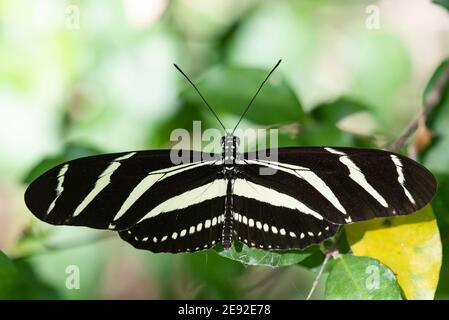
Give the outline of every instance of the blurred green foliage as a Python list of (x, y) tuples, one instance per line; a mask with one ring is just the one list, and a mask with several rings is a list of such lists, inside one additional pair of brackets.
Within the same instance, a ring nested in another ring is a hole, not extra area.
[(59, 298), (57, 291), (53, 288), (43, 283), (36, 275), (32, 267), (27, 262), (12, 262), (4, 253), (0, 252), (0, 299), (55, 299)]
[[(447, 63), (440, 60), (449, 55), (449, 44), (441, 40), (438, 29), (424, 30), (424, 36), (416, 36), (422, 25), (412, 30), (399, 4), (379, 5), (380, 28), (368, 27), (371, 1), (333, 0), (288, 2), (179, 0), (131, 1), (40, 1), (31, 6), (22, 1), (0, 1), (0, 190), (0, 251), (0, 270), (0, 298), (48, 299), (143, 298), (175, 299), (182, 298), (272, 298), (305, 299), (328, 250), (336, 245), (341, 257), (330, 260), (312, 298), (349, 299), (402, 299), (400, 289), (391, 270), (372, 258), (352, 256), (344, 236), (301, 251), (271, 253), (235, 244), (231, 251), (214, 250), (193, 254), (155, 254), (136, 250), (114, 237), (106, 238), (98, 231), (79, 228), (49, 226), (33, 218), (23, 203), (23, 193), (27, 183), (53, 165), (67, 160), (97, 153), (169, 147), (171, 130), (178, 128), (192, 129), (192, 120), (201, 120), (202, 129), (218, 128), (218, 124), (193, 90), (171, 65), (175, 62), (189, 74), (227, 126), (232, 127), (270, 68), (282, 57), (283, 63), (263, 89), (242, 123), (241, 128), (279, 128), (279, 145), (330, 145), (386, 147), (419, 112), (424, 99)], [(440, 190), (432, 203), (443, 245), (443, 261), (436, 298), (449, 299), (449, 217), (448, 213), (449, 161), (447, 150), (449, 138), (449, 88), (444, 89), (441, 102), (428, 117), (427, 125), (435, 137), (417, 158), (437, 175)], [(444, 27), (449, 25), (449, 17), (435, 15), (435, 5), (409, 4), (407, 16), (424, 15)], [(379, 267), (382, 286), (375, 292), (365, 291), (366, 266)], [(67, 289), (68, 265), (80, 269), (80, 289)], [(432, 1), (448, 7), (447, 0)]]
[(444, 7), (449, 10), (449, 1), (447, 0), (433, 0), (432, 2), (440, 5)]

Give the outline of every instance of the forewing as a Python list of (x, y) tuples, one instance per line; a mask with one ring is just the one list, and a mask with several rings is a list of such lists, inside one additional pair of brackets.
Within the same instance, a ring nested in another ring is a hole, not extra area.
[[(181, 164), (173, 164), (170, 158), (170, 150), (153, 150), (101, 155), (77, 159), (60, 165), (51, 169), (32, 182), (25, 194), (25, 201), (28, 207), (35, 216), (44, 221), (52, 224), (79, 225), (103, 229), (123, 230), (128, 229), (159, 206), (175, 196), (200, 187), (212, 182), (216, 177), (218, 168), (214, 165), (219, 156), (190, 151), (181, 151), (189, 155), (189, 159), (197, 162)], [(160, 207), (157, 211), (161, 214)]]
[[(240, 167), (242, 179), (275, 191), (284, 196), (284, 202), (286, 206), (296, 210), (298, 214), (312, 216), (319, 220), (339, 224), (349, 223), (379, 217), (384, 217), (408, 214), (418, 210), (430, 202), (436, 191), (436, 180), (428, 170), (416, 162), (402, 155), (374, 149), (315, 147), (282, 148), (275, 150), (271, 150), (271, 155), (267, 157), (254, 153), (245, 154), (244, 164)], [(262, 174), (261, 168), (270, 168), (272, 175)], [(267, 198), (267, 204), (274, 199)], [(273, 155), (277, 150), (277, 160)]]

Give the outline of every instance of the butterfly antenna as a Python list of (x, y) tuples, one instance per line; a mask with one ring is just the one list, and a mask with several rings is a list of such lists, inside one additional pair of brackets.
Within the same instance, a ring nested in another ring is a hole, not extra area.
[(244, 117), (255, 99), (264, 85), (271, 75), (279, 65), (280, 64), (282, 60), (280, 59), (267, 76), (261, 84), (249, 103), (240, 118), (233, 130), (232, 132), (232, 136), (234, 133), (241, 121)]
[(204, 97), (196, 86), (190, 79), (180, 68), (178, 65), (174, 64), (174, 67), (184, 76), (197, 92), (206, 105), (212, 113), (223, 128), (226, 133), (226, 131), (225, 127), (222, 122), (218, 117), (214, 110), (212, 108), (208, 103)]

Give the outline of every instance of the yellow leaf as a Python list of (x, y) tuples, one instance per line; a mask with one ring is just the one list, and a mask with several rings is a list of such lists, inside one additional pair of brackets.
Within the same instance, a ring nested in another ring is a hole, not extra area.
[(433, 299), (437, 285), (442, 261), (442, 247), (438, 227), (433, 212), (432, 207), (429, 205), (416, 213), (409, 215), (390, 218), (381, 218), (352, 224), (345, 227), (347, 239), (354, 255), (371, 257), (377, 259), (390, 268), (396, 275), (398, 281), (407, 299)]

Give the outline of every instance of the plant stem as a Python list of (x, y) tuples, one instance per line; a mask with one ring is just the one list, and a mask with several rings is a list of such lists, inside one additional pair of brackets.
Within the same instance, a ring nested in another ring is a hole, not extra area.
[(318, 284), (324, 270), (329, 260), (329, 259), (332, 255), (331, 251), (330, 253), (329, 251), (327, 254), (326, 252), (325, 258), (316, 277), (310, 290), (306, 298), (306, 300), (310, 300), (310, 299), (316, 288)]

